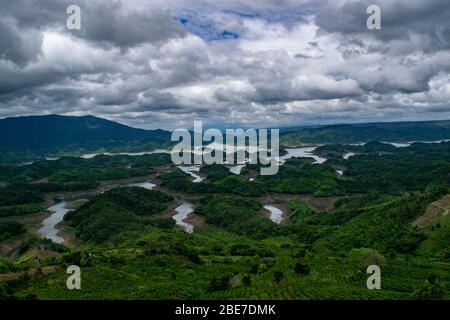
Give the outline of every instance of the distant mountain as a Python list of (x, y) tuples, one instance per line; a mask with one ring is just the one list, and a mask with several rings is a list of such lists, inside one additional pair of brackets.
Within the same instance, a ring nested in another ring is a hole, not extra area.
[(443, 121), (411, 122), (376, 123), (358, 124), (332, 125), (313, 128), (304, 128), (299, 130), (282, 133), (281, 142), (284, 145), (292, 145), (304, 143), (352, 143), (374, 141), (428, 141), (450, 139), (450, 120)]
[[(14, 163), (27, 160), (32, 160), (44, 156), (78, 155), (84, 153), (100, 151), (119, 152), (133, 152), (146, 151), (170, 146), (170, 132), (162, 130), (150, 130), (138, 129), (93, 116), (84, 116), (80, 117), (53, 115), (33, 116), (9, 118), (0, 120), (0, 163)], [(352, 143), (374, 141), (428, 141), (450, 139), (450, 121), (409, 122), (377, 123), (334, 125), (297, 128), (293, 127), (281, 129), (281, 145), (290, 146), (313, 143)]]
[(15, 153), (19, 152), (31, 154), (44, 155), (60, 152), (61, 149), (68, 152), (75, 150), (89, 150), (123, 148), (154, 148), (169, 144), (170, 138), (170, 132), (161, 130), (146, 130), (133, 128), (115, 122), (92, 116), (84, 116), (80, 117), (52, 115), (34, 116), (8, 118), (0, 120), (0, 153)]

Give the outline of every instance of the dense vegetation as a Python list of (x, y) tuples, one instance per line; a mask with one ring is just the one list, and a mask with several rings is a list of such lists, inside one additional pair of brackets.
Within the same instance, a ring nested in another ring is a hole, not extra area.
[[(10, 241), (32, 233), (33, 224), (27, 224), (28, 213), (41, 211), (44, 201), (80, 191), (91, 191), (83, 203), (64, 217), (64, 231), (74, 236), (73, 248), (68, 248), (33, 236), (27, 237), (7, 259), (0, 258), (0, 272), (20, 272), (29, 268), (62, 267), (53, 273), (7, 282), (0, 282), (0, 298), (51, 299), (231, 299), (235, 298), (264, 299), (450, 299), (450, 215), (431, 215), (426, 225), (414, 225), (415, 221), (427, 213), (430, 205), (450, 194), (450, 143), (432, 144), (415, 144), (407, 148), (396, 148), (388, 144), (372, 142), (362, 146), (336, 144), (319, 147), (316, 151), (330, 160), (323, 164), (313, 164), (311, 159), (290, 159), (275, 176), (259, 176), (259, 166), (247, 166), (240, 175), (230, 174), (229, 167), (222, 165), (203, 166), (199, 174), (207, 178), (202, 183), (192, 183), (192, 177), (170, 164), (170, 156), (166, 154), (135, 156), (99, 156), (89, 159), (65, 157), (55, 161), (38, 161), (28, 166), (5, 166), (0, 175), (0, 241)], [(137, 187), (114, 187), (101, 194), (98, 186), (112, 179), (149, 175), (160, 191), (152, 191)], [(189, 221), (195, 225), (193, 234), (188, 234), (175, 225), (173, 208), (184, 202), (191, 202), (195, 210)], [(67, 290), (65, 267), (74, 263), (82, 268), (83, 290)], [(382, 290), (368, 290), (366, 267), (373, 264), (380, 265), (382, 272)], [(283, 209), (286, 219), (280, 224), (272, 223), (263, 207), (271, 202)], [(354, 157), (343, 159), (343, 154), (354, 152)], [(336, 169), (342, 170), (344, 175), (337, 174)]]
[(272, 222), (260, 216), (261, 205), (257, 202), (249, 199), (225, 197), (210, 197), (202, 199), (201, 206), (197, 209), (196, 213), (205, 217), (205, 222), (212, 224), (241, 235), (245, 235), (253, 239), (260, 239), (267, 238), (274, 234), (275, 234), (277, 226)]
[(127, 151), (138, 150), (149, 150), (168, 145), (170, 141), (170, 133), (162, 130), (156, 130), (152, 131), (132, 128), (121, 124), (92, 116), (76, 117), (51, 115), (47, 116), (40, 116), (9, 118), (0, 120), (0, 163), (16, 162), (36, 159), (36, 157), (72, 153), (85, 153), (103, 150), (111, 151), (116, 150)]
[(21, 223), (12, 221), (13, 222), (1, 222), (0, 225), (0, 241), (2, 241), (9, 238), (19, 234), (27, 232), (26, 231), (26, 227), (22, 224)]
[(28, 182), (45, 178), (53, 182), (93, 181), (100, 180), (120, 179), (148, 174), (152, 172), (152, 166), (162, 165), (170, 163), (170, 154), (153, 154), (140, 156), (110, 156), (100, 155), (90, 159), (86, 159), (74, 157), (64, 157), (54, 161), (42, 160), (38, 161), (26, 166), (4, 166), (0, 172), (0, 180), (12, 182)]
[(281, 167), (278, 174), (273, 176), (266, 176), (261, 178), (262, 182), (266, 185), (269, 190), (279, 193), (302, 194), (313, 194), (316, 196), (320, 197), (336, 195), (343, 195), (345, 191), (338, 178), (334, 169), (326, 164), (320, 166), (312, 164), (310, 160), (297, 159), (293, 159), (288, 161), (285, 165)]
[(200, 194), (210, 193), (219, 194), (233, 194), (241, 196), (252, 197), (260, 196), (266, 192), (267, 188), (261, 183), (249, 181), (242, 177), (229, 173), (229, 170), (223, 166), (218, 165), (202, 168), (202, 173), (206, 174), (208, 180), (204, 182), (193, 184), (190, 176), (178, 169), (177, 170), (164, 173), (157, 177), (161, 181), (161, 185), (175, 191), (182, 191), (187, 193)]
[(352, 179), (346, 181), (345, 188), (351, 192), (366, 192), (369, 190), (374, 190), (386, 193), (397, 193), (402, 191), (423, 190), (430, 184), (450, 185), (450, 143), (446, 143), (439, 145), (429, 145), (425, 148), (422, 144), (401, 150), (394, 153), (381, 155), (377, 153), (373, 153), (352, 157), (346, 161), (342, 159), (334, 161), (334, 163), (346, 166), (345, 175)]
[(305, 128), (298, 130), (294, 128), (285, 131), (281, 138), (282, 145), (287, 145), (298, 144), (299, 142), (306, 143), (349, 143), (373, 141), (373, 140), (382, 141), (428, 141), (450, 139), (450, 121), (431, 121), (429, 122), (412, 122), (390, 123), (378, 123), (324, 126), (316, 128)]
[(24, 190), (18, 187), (12, 186), (0, 188), (0, 206), (18, 205), (22, 204), (31, 203), (35, 203), (43, 201), (43, 197), (41, 193), (31, 190)]
[(81, 239), (98, 243), (114, 239), (116, 241), (129, 237), (133, 234), (138, 234), (144, 230), (146, 225), (150, 223), (149, 217), (166, 209), (168, 203), (174, 199), (163, 193), (136, 187), (126, 187), (122, 188), (116, 188), (97, 196), (91, 201), (83, 205), (78, 209), (67, 214), (65, 218), (69, 225), (73, 227), (77, 230), (77, 234)]

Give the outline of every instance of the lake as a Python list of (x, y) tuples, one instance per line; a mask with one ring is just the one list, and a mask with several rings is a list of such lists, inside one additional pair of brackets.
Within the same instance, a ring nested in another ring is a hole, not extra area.
[(176, 225), (180, 226), (181, 227), (188, 233), (193, 233), (194, 226), (184, 221), (194, 210), (193, 209), (193, 204), (186, 202), (179, 206), (174, 210), (178, 213), (172, 217), (176, 221)]
[(49, 239), (56, 243), (62, 244), (65, 239), (58, 235), (59, 231), (56, 227), (58, 223), (62, 222), (65, 215), (71, 210), (66, 208), (67, 202), (62, 201), (46, 209), (52, 213), (52, 214), (42, 222), (42, 227), (38, 230), (38, 234), (45, 238)]
[(312, 153), (318, 148), (316, 147), (305, 147), (303, 148), (293, 148), (285, 149), (287, 153), (287, 154), (281, 157), (280, 158), (280, 165), (283, 165), (288, 159), (295, 158), (311, 158), (315, 160), (314, 164), (321, 164), (327, 161), (327, 159), (316, 155)]
[(276, 207), (271, 205), (265, 205), (264, 208), (265, 209), (271, 212), (270, 219), (275, 223), (280, 225), (283, 220), (283, 211)]
[(151, 181), (145, 181), (147, 182), (135, 183), (134, 183), (126, 185), (126, 186), (135, 187), (140, 187), (149, 190), (153, 190), (157, 185), (153, 183), (149, 182)]
[(192, 166), (186, 167), (182, 166), (178, 166), (179, 169), (186, 173), (190, 175), (194, 178), (193, 183), (198, 183), (202, 182), (205, 178), (200, 176), (201, 175), (198, 175), (194, 172), (199, 172), (201, 167), (202, 166), (198, 165), (196, 166)]
[(238, 175), (240, 175), (242, 170), (246, 165), (237, 165), (232, 167), (230, 167), (229, 170), (231, 173)]
[(347, 160), (352, 157), (355, 156), (355, 153), (350, 152), (345, 154), (344, 153), (343, 157), (346, 161)]

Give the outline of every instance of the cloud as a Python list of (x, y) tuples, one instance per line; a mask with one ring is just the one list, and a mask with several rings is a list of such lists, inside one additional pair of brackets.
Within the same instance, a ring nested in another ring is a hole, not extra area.
[(42, 38), (41, 34), (35, 30), (29, 29), (21, 30), (19, 29), (15, 20), (7, 17), (0, 19), (0, 59), (12, 61), (14, 64), (23, 65), (29, 61), (36, 59), (41, 52)]
[[(387, 0), (369, 1), (361, 0), (312, 1), (308, 0), (218, 1), (207, 0), (101, 1), (5, 0), (0, 9), (0, 117), (55, 113), (75, 115), (92, 114), (142, 127), (172, 129), (179, 126), (190, 127), (194, 119), (202, 119), (211, 124), (226, 125), (240, 124), (262, 126), (363, 121), (442, 118), (450, 115), (448, 105), (450, 76), (449, 1)], [(70, 4), (79, 4), (82, 10), (82, 31), (66, 30), (66, 7)], [(366, 29), (367, 5), (376, 3), (382, 8), (382, 31), (373, 31)]]
[[(416, 36), (420, 36), (430, 41), (428, 48), (423, 47), (424, 50), (433, 50), (448, 49), (450, 44), (450, 2), (445, 0), (433, 0), (429, 1), (415, 0), (339, 0), (335, 1), (330, 1), (318, 11), (316, 18), (317, 25), (324, 30), (331, 33), (339, 33), (348, 35), (373, 36), (384, 41), (388, 41), (402, 39), (407, 41)], [(366, 21), (369, 15), (365, 12), (370, 5), (379, 5), (381, 12), (382, 30), (373, 31), (366, 28)]]
[[(155, 9), (143, 12), (124, 5), (119, 1), (99, 0), (95, 1), (83, 0), (61, 0), (57, 1), (47, 0), (6, 0), (0, 9), (2, 23), (0, 27), (9, 32), (10, 38), (14, 36), (20, 38), (20, 33), (25, 30), (37, 32), (47, 29), (56, 29), (61, 32), (66, 33), (84, 40), (88, 40), (97, 45), (106, 45), (119, 48), (123, 50), (147, 43), (160, 43), (176, 37), (182, 37), (186, 34), (182, 26), (170, 16), (169, 12)], [(69, 16), (66, 12), (67, 7), (71, 5), (79, 5), (81, 12), (81, 31), (71, 31), (66, 29), (66, 21)], [(19, 46), (21, 41), (16, 40)]]
[(156, 10), (149, 12), (141, 12), (134, 10), (126, 10), (124, 6), (119, 2), (103, 1), (104, 2), (92, 1), (86, 1), (81, 4), (84, 22), (83, 23), (86, 27), (82, 29), (80, 37), (87, 39), (95, 43), (106, 44), (119, 47), (122, 49), (128, 49), (146, 43), (160, 43), (173, 38), (185, 36), (185, 32), (181, 25), (174, 20), (169, 13), (161, 10)]

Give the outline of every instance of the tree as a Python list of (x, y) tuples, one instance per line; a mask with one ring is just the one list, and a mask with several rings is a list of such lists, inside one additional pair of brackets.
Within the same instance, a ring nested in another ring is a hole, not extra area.
[(211, 280), (209, 285), (208, 290), (210, 292), (220, 291), (224, 291), (228, 289), (229, 287), (229, 282), (231, 277), (229, 275), (225, 275), (225, 276), (218, 277), (214, 276)]
[(349, 263), (358, 267), (365, 270), (368, 266), (372, 265), (376, 265), (381, 267), (385, 262), (385, 258), (377, 251), (372, 249), (366, 248), (361, 248), (357, 249), (353, 249), (349, 252), (348, 257)]
[(250, 286), (252, 282), (251, 277), (250, 275), (245, 275), (242, 280), (242, 283), (246, 286)]
[(284, 273), (280, 270), (276, 270), (274, 273), (274, 278), (275, 282), (279, 283), (282, 279), (284, 277)]
[(295, 264), (295, 269), (294, 267), (295, 273), (305, 275), (309, 274), (310, 268), (309, 270), (309, 266), (304, 264), (300, 262), (299, 262)]
[(420, 300), (439, 300), (444, 298), (445, 293), (445, 289), (444, 287), (438, 280), (435, 276), (431, 276), (425, 283), (421, 288), (417, 289), (414, 293), (414, 298)]

